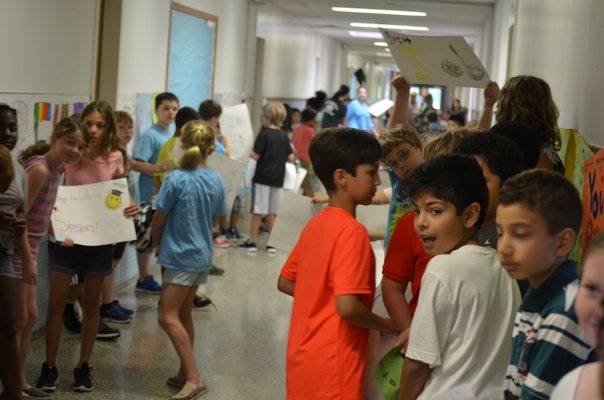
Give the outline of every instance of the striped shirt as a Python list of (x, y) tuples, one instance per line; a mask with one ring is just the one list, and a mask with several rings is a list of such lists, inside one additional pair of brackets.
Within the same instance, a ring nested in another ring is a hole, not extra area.
[(29, 243), (33, 254), (37, 255), (38, 244), (42, 236), (46, 234), (50, 220), (51, 214), (56, 197), (60, 174), (58, 171), (49, 164), (45, 156), (41, 155), (29, 157), (24, 164), (24, 168), (27, 172), (38, 165), (43, 166), (48, 172), (47, 178), (35, 199), (27, 215), (27, 226)]
[(579, 283), (575, 263), (570, 260), (562, 264), (557, 272), (538, 288), (530, 288), (517, 313), (512, 336), (512, 352), (510, 365), (508, 366), (504, 390), (505, 400), (520, 399), (549, 399), (555, 385), (568, 372), (585, 363), (590, 351), (590, 347), (578, 322), (574, 307), (574, 303), (579, 287)]

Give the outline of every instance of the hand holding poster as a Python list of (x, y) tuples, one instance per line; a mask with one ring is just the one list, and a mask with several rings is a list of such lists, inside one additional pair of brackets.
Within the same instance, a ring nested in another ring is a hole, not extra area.
[(583, 203), (584, 213), (582, 227), (583, 252), (588, 245), (591, 239), (597, 236), (603, 231), (604, 225), (604, 148), (596, 153), (593, 157), (587, 160), (584, 165)]
[(59, 186), (53, 212), (51, 216), (51, 221), (56, 241), (64, 241), (69, 238), (76, 244), (88, 246), (95, 246), (135, 240), (136, 236), (133, 220), (126, 218), (123, 214), (124, 209), (130, 204), (128, 190), (127, 179), (120, 179), (85, 185), (75, 186)]
[(430, 84), (450, 86), (485, 88), (490, 79), (484, 67), (464, 38), (460, 36), (423, 36), (409, 35), (390, 30), (380, 29), (382, 34), (401, 73), (410, 84)]

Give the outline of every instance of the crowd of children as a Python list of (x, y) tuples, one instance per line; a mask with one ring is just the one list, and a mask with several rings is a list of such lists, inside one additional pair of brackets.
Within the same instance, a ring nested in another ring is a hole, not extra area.
[[(389, 170), (392, 188), (391, 209), (381, 290), (390, 321), (371, 313), (375, 261), (369, 247), (367, 231), (354, 221), (356, 206), (379, 202), (383, 195), (376, 192), (375, 157), (368, 154), (379, 142), (370, 134), (346, 128), (324, 130), (311, 140), (309, 156), (316, 174), (328, 192), (329, 206), (309, 221), (280, 273), (277, 289), (294, 297), (287, 353), (287, 398), (365, 398), (364, 366), (368, 329), (397, 333), (404, 357), (398, 399), (431, 399), (466, 383), (477, 399), (601, 399), (601, 370), (593, 350), (601, 347), (603, 319), (602, 238), (594, 239), (585, 254), (581, 284), (575, 262), (569, 258), (580, 230), (583, 212), (578, 190), (564, 176), (564, 166), (556, 152), (560, 142), (556, 108), (547, 82), (532, 76), (511, 77), (502, 90), (491, 81), (485, 92), (485, 109), (477, 129), (470, 130), (458, 128), (421, 138), (410, 122), (410, 85), (399, 75), (391, 82), (397, 92), (389, 129), (380, 136), (381, 160)], [(496, 101), (498, 124), (490, 127)], [(407, 286), (411, 285), (411, 298), (406, 297)], [(325, 196), (315, 195), (314, 201), (322, 201)]]
[[(365, 367), (369, 329), (392, 337), (405, 357), (400, 377), (399, 399), (430, 399), (466, 383), (477, 399), (587, 399), (600, 397), (600, 365), (594, 349), (600, 351), (604, 310), (603, 238), (594, 239), (584, 256), (582, 281), (570, 256), (579, 233), (583, 212), (578, 190), (564, 177), (564, 165), (556, 152), (560, 142), (557, 110), (546, 81), (530, 76), (512, 77), (501, 90), (492, 82), (485, 91), (485, 108), (477, 129), (464, 129), (465, 113), (457, 99), (451, 107), (449, 129), (422, 138), (414, 125), (421, 118), (420, 129), (436, 130), (427, 92), (420, 113), (404, 76), (394, 78), (395, 102), (387, 128), (378, 139), (369, 126), (345, 127), (356, 119), (362, 121), (366, 95), (362, 88), (346, 119), (348, 88), (343, 85), (332, 99), (328, 115), (309, 106), (300, 113), (300, 122), (293, 123), (294, 110), (274, 102), (263, 107), (263, 128), (256, 137), (250, 157), (256, 163), (251, 186), (251, 225), (249, 237), (238, 246), (244, 251), (257, 252), (257, 239), (262, 223), (271, 232), (283, 201), (286, 164), (296, 160), (310, 173), (301, 190), (311, 197), (315, 175), (328, 193), (312, 198), (329, 204), (308, 222), (278, 275), (277, 289), (294, 298), (287, 350), (287, 399), (365, 399)], [(80, 357), (74, 370), (73, 391), (93, 391), (91, 360), (95, 339), (119, 336), (101, 321), (130, 323), (134, 312), (120, 305), (116, 295), (114, 275), (127, 243), (83, 247), (68, 239), (50, 244), (50, 290), (45, 328), (46, 358), (34, 386), (27, 381), (24, 373), (32, 330), (37, 317), (36, 298), (37, 260), (40, 240), (48, 231), (54, 204), (60, 182), (70, 187), (127, 177), (131, 196), (122, 217), (134, 219), (139, 272), (135, 290), (160, 295), (158, 322), (171, 340), (181, 365), (166, 383), (177, 390), (172, 399), (197, 399), (209, 390), (192, 353), (195, 334), (191, 311), (194, 306), (212, 302), (197, 292), (210, 275), (225, 272), (212, 264), (214, 248), (242, 238), (236, 227), (243, 200), (237, 195), (234, 205), (226, 204), (225, 186), (220, 174), (208, 166), (208, 157), (214, 152), (229, 157), (228, 133), (220, 130), (221, 105), (211, 99), (201, 103), (198, 110), (180, 106), (176, 95), (166, 92), (157, 96), (154, 110), (159, 121), (139, 137), (131, 158), (125, 148), (132, 139), (133, 118), (125, 112), (114, 112), (106, 101), (91, 101), (80, 113), (57, 123), (48, 143), (39, 143), (22, 151), (17, 161), (9, 157), (17, 142), (17, 113), (8, 106), (0, 104), (0, 302), (0, 346), (5, 350), (0, 369), (5, 398), (46, 397), (58, 387), (59, 371), (57, 360), (62, 328), (77, 298), (82, 309)], [(374, 256), (366, 228), (356, 220), (356, 205), (389, 204), (381, 288), (388, 319), (372, 312), (376, 289)], [(391, 188), (378, 192), (380, 161), (387, 169)], [(154, 251), (162, 268), (161, 284), (148, 272)], [(333, 125), (318, 132), (319, 118)], [(490, 127), (495, 103), (497, 125)], [(267, 245), (268, 254), (278, 250)]]

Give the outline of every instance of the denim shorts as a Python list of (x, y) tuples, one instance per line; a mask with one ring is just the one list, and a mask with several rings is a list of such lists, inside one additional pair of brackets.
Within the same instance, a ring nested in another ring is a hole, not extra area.
[(15, 274), (12, 261), (12, 256), (7, 253), (4, 251), (0, 250), (0, 276), (10, 277), (14, 278)]
[(187, 271), (170, 269), (166, 268), (163, 275), (162, 280), (163, 284), (169, 283), (170, 284), (185, 286), (196, 286), (201, 285), (207, 282), (209, 270), (202, 272), (191, 272)]
[(72, 247), (67, 247), (55, 245), (51, 254), (51, 271), (64, 273), (74, 275), (79, 274), (85, 278), (89, 277), (93, 278), (106, 276), (111, 274), (112, 270), (113, 250), (113, 244), (98, 246), (89, 246), (75, 245)]

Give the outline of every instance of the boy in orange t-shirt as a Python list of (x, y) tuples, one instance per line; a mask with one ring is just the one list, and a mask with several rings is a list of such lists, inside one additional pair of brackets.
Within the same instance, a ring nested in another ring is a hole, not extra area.
[(380, 143), (370, 134), (356, 129), (332, 128), (323, 131), (311, 141), (309, 153), (316, 174), (330, 194), (329, 205), (309, 221), (301, 234), (297, 244), (282, 268), (278, 283), (279, 290), (294, 297), (287, 352), (287, 400), (328, 398), (333, 399), (363, 399), (363, 385), (368, 329), (374, 329), (386, 333), (397, 333), (392, 320), (383, 318), (371, 312), (375, 289), (375, 260), (366, 229), (355, 218), (357, 204), (369, 205), (380, 181), (378, 169), (381, 152)]

